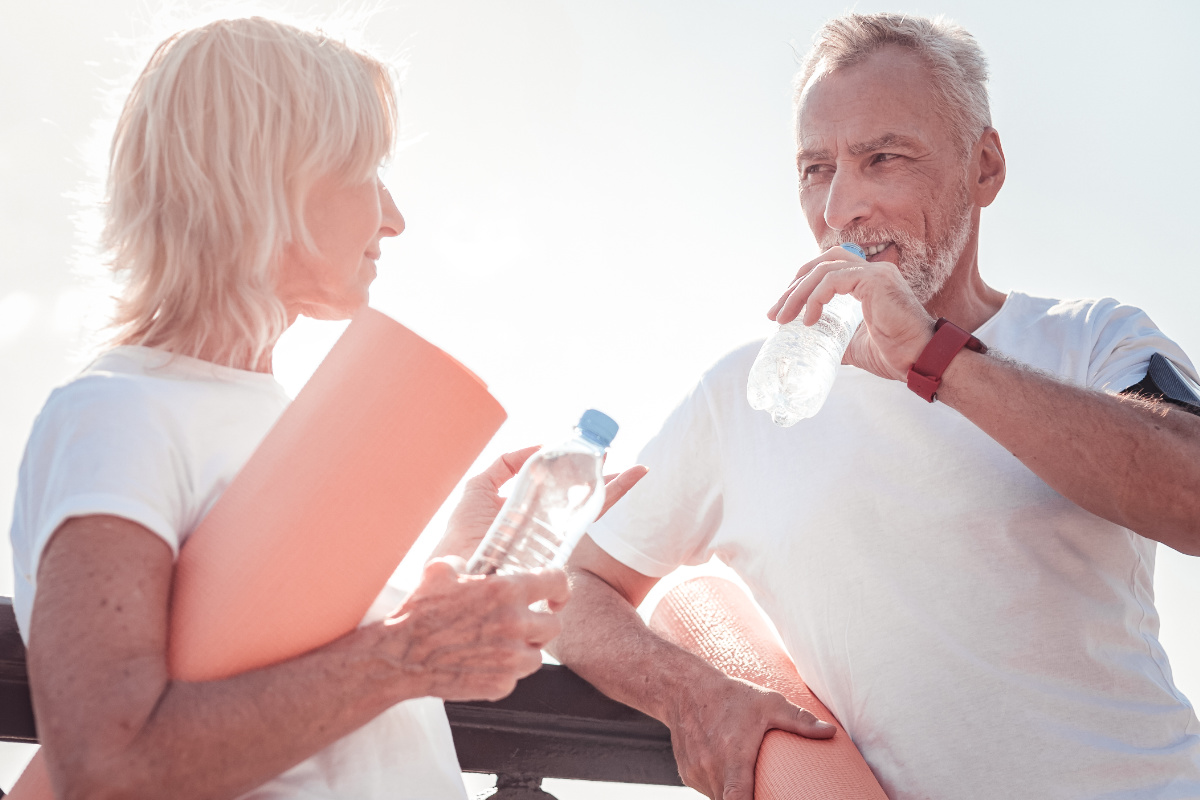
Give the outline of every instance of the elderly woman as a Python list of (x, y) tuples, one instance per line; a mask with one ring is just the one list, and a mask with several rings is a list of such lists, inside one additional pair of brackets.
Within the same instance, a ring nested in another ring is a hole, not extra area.
[[(466, 797), (441, 699), (499, 698), (540, 664), (540, 648), (559, 631), (555, 615), (529, 610), (540, 599), (557, 609), (568, 597), (563, 573), (485, 578), (460, 576), (447, 561), (433, 561), (398, 612), (295, 659), (225, 680), (193, 684), (170, 679), (165, 656), (173, 565), (179, 549), (288, 403), (270, 372), (273, 344), (297, 315), (343, 320), (366, 302), (382, 240), (402, 233), (405, 222), (376, 172), (393, 142), (396, 107), (389, 72), (380, 62), (321, 35), (258, 18), (221, 21), (176, 35), (160, 46), (135, 84), (118, 122), (111, 152), (105, 242), (123, 282), (114, 346), (75, 379), (54, 392), (34, 426), (20, 473), (12, 534), (16, 567), (15, 609), (29, 648), (30, 679), (47, 766), (59, 797), (445, 798)], [(498, 506), (496, 491), (532, 450), (508, 455), (471, 483), (439, 552), (469, 554)]]

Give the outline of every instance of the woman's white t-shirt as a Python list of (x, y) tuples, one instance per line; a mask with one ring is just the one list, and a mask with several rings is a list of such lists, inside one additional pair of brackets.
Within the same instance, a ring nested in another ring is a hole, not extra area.
[[(107, 352), (71, 382), (54, 390), (34, 424), (19, 474), (12, 530), (15, 575), (14, 610), (23, 637), (27, 638), (40, 556), (53, 533), (68, 518), (94, 514), (115, 515), (135, 521), (163, 539), (175, 554), (288, 405), (289, 399), (271, 375), (233, 369), (148, 348), (127, 346)], [(434, 697), (402, 702), (242, 799), (325, 798), (436, 800), (467, 797), (442, 702)], [(371, 610), (379, 618), (400, 602), (401, 594), (387, 589)]]

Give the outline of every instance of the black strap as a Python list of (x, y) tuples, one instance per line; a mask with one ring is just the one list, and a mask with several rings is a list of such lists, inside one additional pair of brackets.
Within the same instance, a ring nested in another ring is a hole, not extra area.
[(1200, 387), (1167, 358), (1155, 353), (1151, 357), (1147, 374), (1143, 380), (1125, 390), (1120, 394), (1138, 395), (1174, 404), (1193, 414), (1200, 415)]

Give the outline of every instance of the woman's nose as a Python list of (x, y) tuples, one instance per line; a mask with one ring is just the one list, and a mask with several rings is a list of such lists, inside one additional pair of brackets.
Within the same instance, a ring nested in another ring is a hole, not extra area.
[(397, 236), (404, 231), (405, 225), (404, 219), (385, 184), (380, 179), (379, 184), (381, 216), (381, 235), (385, 237), (390, 236)]

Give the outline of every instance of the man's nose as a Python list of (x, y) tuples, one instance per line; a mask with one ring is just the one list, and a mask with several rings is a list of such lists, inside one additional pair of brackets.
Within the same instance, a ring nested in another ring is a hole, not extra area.
[(381, 215), (381, 222), (380, 231), (382, 237), (397, 236), (404, 231), (405, 227), (404, 219), (385, 184), (380, 179), (379, 184)]
[(856, 223), (861, 223), (869, 217), (871, 208), (871, 187), (851, 168), (842, 168), (836, 170), (830, 183), (825, 205), (824, 219), (827, 226), (835, 230), (843, 230)]

